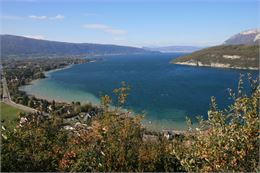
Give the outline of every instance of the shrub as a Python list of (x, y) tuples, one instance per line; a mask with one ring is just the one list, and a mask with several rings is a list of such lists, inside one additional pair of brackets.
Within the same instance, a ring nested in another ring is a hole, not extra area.
[(61, 158), (66, 149), (65, 148), (68, 137), (68, 133), (62, 129), (61, 130), (62, 120), (57, 117), (50, 119), (43, 119), (41, 115), (33, 114), (29, 114), (22, 117), (24, 121), (22, 124), (18, 123), (17, 126), (18, 126), (15, 130), (6, 128), (8, 129), (2, 132), (1, 159), (1, 171), (7, 172), (12, 171), (16, 172), (47, 171), (58, 171), (58, 162)]
[(208, 113), (208, 120), (199, 119), (199, 126), (196, 128), (190, 128), (189, 132), (187, 133), (183, 142), (176, 145), (177, 147), (173, 150), (173, 154), (177, 156), (183, 166), (187, 171), (212, 172), (240, 171), (253, 172), (257, 171), (259, 162), (259, 95), (260, 93), (259, 80), (253, 80), (249, 74), (249, 79), (251, 88), (251, 92), (248, 96), (245, 92), (244, 93), (242, 75), (239, 81), (238, 90), (237, 94), (234, 94), (234, 92), (230, 91), (230, 96), (234, 99), (234, 103), (229, 106), (227, 110), (222, 110), (218, 109), (214, 96), (211, 100), (211, 107)]
[(65, 130), (64, 126), (69, 124), (63, 122), (63, 119), (56, 116), (49, 118), (45, 118), (41, 115), (35, 114), (21, 115), (22, 124), (14, 130), (10, 129), (4, 130), (2, 138), (1, 154), (2, 171), (68, 171), (72, 172), (101, 171), (178, 171), (182, 170), (179, 162), (176, 157), (170, 154), (172, 147), (171, 143), (160, 136), (157, 136), (156, 140), (149, 140), (143, 141), (143, 137), (145, 130), (141, 125), (142, 115), (133, 116), (128, 111), (121, 111), (120, 107), (125, 103), (128, 89), (123, 89), (127, 86), (123, 82), (123, 88), (116, 89), (118, 107), (113, 109), (108, 106), (111, 102), (110, 97), (106, 95), (101, 99), (103, 111), (98, 112), (98, 115), (92, 118), (90, 122), (86, 123), (84, 122), (70, 123), (72, 130)]

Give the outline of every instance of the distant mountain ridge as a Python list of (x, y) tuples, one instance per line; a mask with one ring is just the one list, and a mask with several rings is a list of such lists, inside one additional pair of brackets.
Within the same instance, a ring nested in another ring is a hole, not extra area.
[(143, 47), (143, 49), (153, 51), (158, 51), (163, 53), (178, 52), (192, 52), (202, 49), (202, 47), (188, 46), (166, 46), (164, 47)]
[(260, 29), (249, 29), (251, 30), (247, 30), (239, 33), (231, 37), (224, 42), (223, 45), (242, 45), (240, 44), (245, 45), (259, 45), (260, 37)]
[(34, 58), (32, 57), (60, 56), (89, 55), (93, 55), (100, 54), (98, 55), (107, 54), (135, 54), (146, 53), (151, 52), (140, 48), (125, 46), (111, 45), (102, 44), (82, 43), (73, 43), (53, 41), (34, 39), (20, 36), (8, 35), (0, 35), (1, 41), (1, 58), (11, 57), (15, 57), (20, 58), (25, 57), (29, 57)]

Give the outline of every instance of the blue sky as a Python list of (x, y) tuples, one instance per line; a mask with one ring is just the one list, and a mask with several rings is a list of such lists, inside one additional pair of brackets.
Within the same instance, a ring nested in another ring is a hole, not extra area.
[(260, 0), (0, 0), (1, 4), (1, 12), (0, 16), (1, 22), (1, 34), (10, 34), (19, 35), (43, 39), (72, 42), (85, 42), (139, 46), (156, 46), (179, 45), (207, 46), (220, 44), (229, 37), (241, 31), (253, 28), (259, 28), (260, 16), (259, 10)]

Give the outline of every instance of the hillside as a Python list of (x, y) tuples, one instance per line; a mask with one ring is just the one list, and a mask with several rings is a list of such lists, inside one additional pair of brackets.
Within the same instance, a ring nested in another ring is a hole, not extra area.
[(224, 42), (224, 45), (242, 45), (240, 44), (247, 45), (259, 45), (260, 33), (260, 29), (250, 29), (252, 30), (247, 30), (239, 33), (231, 37)]
[(1, 41), (1, 58), (12, 57), (17, 57), (21, 58), (26, 57), (39, 57), (62, 56), (78, 55), (111, 54), (129, 54), (144, 53), (151, 52), (146, 50), (139, 48), (123, 46), (111, 45), (96, 44), (84, 43), (72, 43), (62, 42), (43, 40), (33, 39), (25, 37), (10, 35), (0, 35)]
[(217, 46), (208, 48), (192, 53), (192, 54), (180, 57), (171, 61), (171, 63), (176, 64), (186, 65), (199, 66), (220, 67), (225, 68), (229, 68), (250, 69), (259, 69), (259, 46), (255, 45), (231, 45), (227, 46), (221, 45), (222, 46)]

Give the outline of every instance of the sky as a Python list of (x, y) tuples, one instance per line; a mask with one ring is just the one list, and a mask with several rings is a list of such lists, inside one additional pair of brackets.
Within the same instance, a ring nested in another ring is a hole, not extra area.
[(202, 46), (209, 46), (221, 44), (229, 37), (244, 30), (260, 27), (260, 0), (0, 0), (1, 9), (0, 16), (1, 24), (0, 26), (1, 34), (8, 34), (24, 36), (41, 39), (80, 43), (93, 43), (112, 44), (134, 46), (140, 47), (145, 46), (162, 46), (179, 45)]

